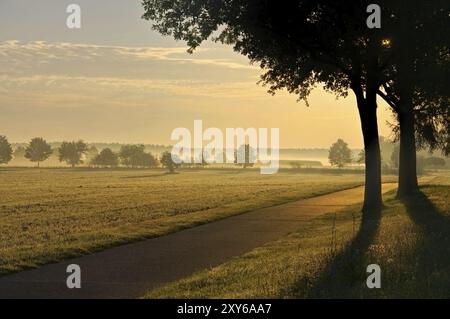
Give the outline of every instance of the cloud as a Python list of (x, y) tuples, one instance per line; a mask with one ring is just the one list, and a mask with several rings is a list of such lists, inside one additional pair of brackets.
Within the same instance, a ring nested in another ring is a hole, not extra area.
[(80, 106), (92, 104), (106, 104), (105, 100), (120, 101), (120, 105), (143, 105), (151, 101), (185, 97), (209, 99), (236, 99), (255, 100), (266, 98), (265, 89), (256, 85), (260, 70), (250, 65), (243, 59), (238, 59), (227, 51), (216, 48), (203, 48), (193, 55), (188, 54), (185, 47), (133, 47), (64, 43), (53, 43), (42, 41), (23, 42), (14, 40), (0, 42), (0, 70), (0, 92), (5, 93), (0, 98), (0, 102), (11, 104), (27, 104), (39, 106)]
[[(0, 91), (9, 91), (8, 96), (0, 97), (0, 102), (10, 102), (32, 103), (36, 105), (56, 105), (61, 108), (65, 105), (89, 105), (88, 101), (100, 100), (107, 104), (111, 101), (121, 101), (121, 105), (144, 105), (150, 101), (187, 97), (198, 98), (229, 100), (235, 99), (244, 100), (255, 100), (267, 98), (263, 88), (259, 87), (253, 82), (226, 82), (222, 83), (203, 81), (189, 81), (183, 80), (175, 81), (152, 79), (144, 80), (140, 79), (109, 77), (73, 77), (53, 75), (45, 76), (40, 75), (17, 77), (13, 77), (6, 75), (0, 75)], [(64, 96), (68, 101), (64, 104)], [(22, 92), (28, 92), (25, 96)]]
[(4, 58), (0, 65), (2, 65), (10, 70), (25, 69), (38, 65), (53, 63), (57, 61), (62, 61), (66, 62), (75, 61), (83, 62), (100, 60), (129, 62), (162, 61), (180, 64), (195, 64), (221, 68), (251, 70), (259, 69), (247, 63), (242, 63), (234, 61), (230, 58), (219, 59), (201, 57), (206, 53), (217, 53), (221, 49), (207, 48), (199, 48), (195, 54), (188, 54), (186, 47), (133, 47), (67, 43), (59, 42), (55, 43), (42, 41), (21, 42), (16, 40), (4, 41), (0, 43), (0, 55)]
[(252, 92), (261, 90), (254, 82), (243, 82), (219, 83), (204, 81), (183, 81), (149, 80), (134, 79), (106, 77), (81, 77), (47, 76), (11, 77), (4, 75), (0, 75), (0, 83), (8, 83), (3, 88), (13, 87), (34, 88), (38, 87), (47, 88), (50, 90), (59, 89), (72, 89), (81, 87), (95, 91), (101, 87), (106, 90), (111, 90), (126, 91), (131, 89), (145, 91), (154, 90), (160, 92), (164, 92), (178, 95), (197, 96), (227, 98), (233, 98), (247, 96)]

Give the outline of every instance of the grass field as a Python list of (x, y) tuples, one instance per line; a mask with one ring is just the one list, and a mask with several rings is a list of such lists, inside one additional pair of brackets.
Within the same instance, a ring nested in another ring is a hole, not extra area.
[[(433, 179), (432, 184), (421, 186), (422, 193), (412, 200), (401, 202), (394, 198), (394, 192), (390, 193), (384, 209), (379, 219), (365, 223), (360, 227), (359, 207), (355, 206), (317, 219), (298, 231), (229, 261), (217, 267), (199, 272), (188, 278), (148, 292), (146, 298), (331, 298), (450, 298), (450, 190), (450, 176), (442, 176)], [(366, 284), (366, 266), (373, 263), (380, 265), (382, 272), (382, 289), (367, 289)]]
[(245, 171), (241, 169), (217, 170), (185, 170), (177, 174), (167, 174), (161, 170), (139, 170), (47, 169), (1, 168), (0, 173), (0, 274), (21, 270), (47, 263), (85, 254), (123, 243), (165, 234), (196, 225), (254, 209), (361, 185), (364, 178), (362, 174), (309, 174), (284, 172), (268, 176), (260, 175), (259, 170)]

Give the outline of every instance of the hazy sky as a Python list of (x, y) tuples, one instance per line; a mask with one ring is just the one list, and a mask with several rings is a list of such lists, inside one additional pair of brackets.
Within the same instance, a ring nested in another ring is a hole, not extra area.
[[(140, 0), (0, 0), (0, 135), (7, 135), (11, 142), (22, 142), (38, 135), (52, 141), (83, 139), (92, 142), (133, 142), (170, 144), (170, 132), (177, 127), (192, 128), (194, 119), (202, 119), (205, 127), (279, 127), (282, 147), (327, 147), (340, 136), (353, 147), (361, 147), (362, 139), (358, 115), (353, 95), (339, 100), (318, 88), (311, 95), (309, 108), (302, 102), (298, 103), (296, 96), (283, 93), (271, 96), (257, 83), (261, 71), (228, 47), (207, 42), (193, 55), (187, 54), (185, 45), (152, 31), (150, 23), (141, 19), (142, 11)], [(73, 2), (82, 7), (82, 29), (76, 30), (66, 28), (66, 7)], [(387, 136), (391, 133), (385, 122), (391, 120), (391, 115), (384, 104), (380, 104), (379, 116), (380, 134)]]

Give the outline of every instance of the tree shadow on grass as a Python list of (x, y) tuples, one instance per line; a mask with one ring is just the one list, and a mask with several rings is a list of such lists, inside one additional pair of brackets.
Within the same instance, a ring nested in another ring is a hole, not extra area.
[(366, 253), (373, 242), (379, 228), (381, 219), (381, 210), (376, 210), (362, 216), (360, 227), (356, 235), (346, 247), (338, 253), (330, 253), (329, 258), (325, 260), (326, 265), (320, 272), (318, 277), (314, 278), (312, 283), (306, 285), (300, 281), (296, 286), (299, 287), (304, 286), (306, 289), (302, 295), (307, 298), (354, 298), (355, 286), (365, 285), (367, 275), (365, 271), (367, 266), (365, 260)]
[[(410, 198), (406, 198), (402, 200), (411, 219), (420, 230), (420, 236), (415, 248), (414, 254), (416, 261), (412, 276), (414, 279), (411, 284), (414, 288), (412, 293), (414, 297), (436, 298), (450, 297), (450, 220), (449, 216), (443, 215), (422, 191)], [(427, 186), (422, 189), (429, 187), (436, 187), (437, 192), (444, 191), (446, 186)]]
[[(298, 296), (310, 298), (359, 298), (368, 297), (395, 296), (405, 298), (450, 298), (450, 217), (443, 214), (439, 210), (424, 193), (420, 192), (412, 197), (402, 200), (403, 208), (414, 224), (414, 228), (405, 228), (400, 237), (392, 236), (391, 239), (404, 238), (407, 242), (392, 243), (396, 249), (393, 254), (398, 254), (395, 260), (400, 264), (391, 265), (389, 269), (383, 268), (382, 289), (367, 289), (366, 284), (367, 275), (366, 268), (370, 261), (368, 254), (378, 232), (381, 220), (381, 212), (368, 218), (362, 219), (359, 231), (350, 243), (338, 254), (331, 254), (324, 261), (326, 265), (317, 271), (319, 275), (301, 278), (295, 285), (294, 294)], [(440, 195), (441, 199), (446, 197), (443, 186), (428, 186), (437, 188), (432, 191)], [(387, 263), (381, 266), (387, 267)]]

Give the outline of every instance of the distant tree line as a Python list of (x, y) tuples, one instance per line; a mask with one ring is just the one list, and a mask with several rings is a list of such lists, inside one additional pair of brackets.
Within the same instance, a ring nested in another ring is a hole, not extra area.
[(63, 141), (60, 146), (54, 149), (47, 141), (40, 137), (34, 138), (24, 147), (20, 146), (13, 151), (12, 147), (5, 136), (0, 136), (0, 164), (7, 164), (14, 158), (25, 158), (32, 162), (37, 164), (40, 168), (40, 163), (46, 161), (53, 154), (57, 154), (59, 161), (65, 163), (73, 168), (86, 163), (87, 164), (94, 167), (108, 167), (112, 168), (121, 166), (133, 168), (154, 168), (162, 166), (172, 172), (178, 167), (172, 159), (170, 152), (164, 151), (159, 159), (150, 152), (145, 152), (145, 145), (122, 145), (119, 151), (115, 152), (108, 148), (104, 148), (99, 153), (95, 146), (89, 147), (83, 140), (75, 141)]
[[(61, 143), (53, 143), (59, 147), (54, 147), (41, 137), (34, 138), (25, 146), (20, 145), (14, 149), (5, 136), (0, 136), (0, 164), (7, 164), (14, 158), (24, 158), (34, 163), (39, 167), (41, 162), (48, 160), (50, 156), (56, 155), (59, 161), (73, 167), (85, 164), (93, 167), (108, 168), (124, 167), (133, 168), (151, 168), (164, 167), (170, 172), (174, 172), (177, 167), (190, 167), (207, 166), (204, 157), (201, 164), (190, 165), (186, 164), (175, 164), (169, 151), (163, 151), (159, 158), (150, 152), (146, 152), (145, 145), (121, 145), (114, 151), (109, 147), (105, 147), (99, 152), (95, 145), (88, 146), (84, 141), (65, 141)], [(363, 150), (354, 158), (348, 145), (343, 139), (338, 139), (330, 148), (328, 152), (328, 158), (331, 165), (341, 168), (351, 164), (365, 164), (365, 151)], [(399, 168), (400, 148), (398, 144), (394, 144), (382, 138), (383, 152), (390, 152), (389, 162), (384, 162), (382, 153), (381, 158), (384, 168), (390, 170)], [(254, 166), (255, 150), (248, 145), (243, 145), (236, 150), (234, 164), (245, 168)], [(423, 173), (425, 168), (443, 168), (447, 165), (445, 158), (430, 156), (426, 157), (419, 155), (417, 159), (417, 170), (419, 174)], [(295, 161), (290, 163), (293, 168), (300, 168), (300, 164)], [(118, 146), (116, 144), (104, 144)]]
[[(353, 163), (360, 164), (365, 164), (365, 150), (361, 150), (356, 159), (353, 160), (351, 150), (348, 146), (348, 144), (341, 139), (339, 139), (329, 148), (329, 161), (332, 166), (336, 166), (340, 168)], [(435, 168), (442, 168), (446, 166), (446, 162), (444, 158), (431, 156), (430, 157), (418, 156), (417, 159), (417, 174), (423, 174), (426, 167)], [(392, 168), (399, 169), (400, 151), (400, 146), (397, 144), (393, 146), (392, 151), (390, 158), (390, 163)], [(381, 160), (383, 163), (383, 157), (380, 153)], [(388, 168), (388, 164), (385, 164), (384, 168)]]

